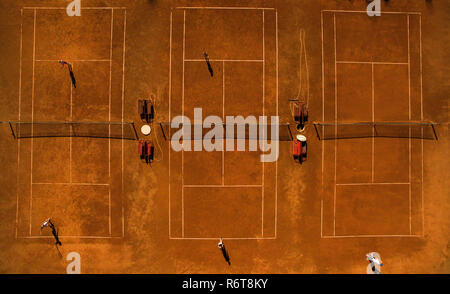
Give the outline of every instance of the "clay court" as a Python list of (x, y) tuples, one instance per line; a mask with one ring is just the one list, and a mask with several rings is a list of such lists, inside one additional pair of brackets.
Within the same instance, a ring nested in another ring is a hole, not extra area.
[[(439, 1), (382, 1), (382, 16), (367, 16), (366, 1), (253, 1), (243, 4), (238, 1), (82, 1), (81, 16), (66, 15), (67, 1), (11, 1), (1, 3), (1, 60), (0, 161), (2, 166), (0, 212), (4, 223), (0, 230), (0, 273), (65, 273), (70, 251), (80, 253), (82, 273), (366, 273), (366, 252), (378, 251), (383, 259), (382, 273), (449, 273), (448, 158), (448, 62), (445, 46), (448, 42), (448, 9)], [(194, 108), (202, 108), (202, 116), (216, 116), (225, 121), (227, 116), (279, 116), (278, 160), (261, 163), (262, 151), (249, 151), (251, 139), (245, 141), (246, 151), (174, 151), (170, 144), (174, 130), (168, 126), (174, 117), (184, 115), (194, 122)], [(309, 120), (303, 133), (308, 139), (308, 158), (302, 165), (292, 159), (292, 142), (298, 133), (291, 109), (293, 99), (300, 99), (308, 106)], [(156, 107), (149, 137), (139, 132), (143, 123), (137, 110), (139, 99), (151, 99)], [(149, 165), (141, 161), (135, 149), (141, 139), (152, 140), (156, 156)], [(50, 216), (56, 225), (63, 245), (56, 250), (51, 230), (40, 230), (42, 222)], [(228, 267), (216, 245), (221, 236), (232, 259)], [(60, 59), (71, 63), (77, 86), (73, 87), (66, 67), (60, 65)], [(205, 63), (204, 52), (209, 56), (212, 73)]]

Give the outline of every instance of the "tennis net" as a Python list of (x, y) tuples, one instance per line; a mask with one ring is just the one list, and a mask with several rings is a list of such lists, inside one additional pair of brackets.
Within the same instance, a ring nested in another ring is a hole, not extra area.
[(57, 121), (53, 122), (23, 121), (8, 121), (12, 134), (16, 139), (31, 138), (54, 137), (79, 137), (102, 138), (132, 140), (137, 140), (138, 136), (133, 122), (75, 122)]
[[(281, 123), (277, 125), (273, 125), (269, 124), (265, 125), (259, 124), (228, 124), (224, 123), (220, 125), (223, 129), (222, 132), (223, 136), (222, 139), (232, 139), (255, 140), (261, 139), (260, 130), (268, 140), (276, 139), (271, 136), (274, 127), (278, 126), (278, 141), (289, 141), (293, 140), (292, 130), (295, 130), (295, 126), (292, 126), (288, 123)], [(194, 124), (189, 126), (190, 134), (190, 140), (192, 140), (203, 139), (206, 134), (211, 131), (214, 127), (208, 128), (203, 128), (203, 125), (199, 124)], [(169, 122), (160, 122), (159, 125), (165, 140), (169, 140), (174, 133), (181, 130), (181, 126), (177, 128), (171, 128)], [(195, 136), (195, 132), (201, 132), (199, 136)], [(187, 137), (183, 140), (189, 140)], [(267, 129), (264, 130), (264, 125)], [(234, 130), (231, 133), (230, 130)]]
[(404, 122), (313, 122), (317, 137), (321, 140), (349, 139), (356, 138), (370, 138), (374, 137), (389, 138), (406, 138), (417, 139), (438, 140), (438, 136), (436, 130), (437, 123), (426, 121), (408, 121)]

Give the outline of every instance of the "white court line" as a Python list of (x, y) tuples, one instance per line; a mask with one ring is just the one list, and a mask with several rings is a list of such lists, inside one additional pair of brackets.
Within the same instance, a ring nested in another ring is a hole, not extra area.
[[(326, 12), (343, 13), (367, 13), (367, 11), (363, 11), (349, 10), (322, 10), (322, 12)], [(418, 12), (402, 12), (386, 11), (382, 11), (381, 14), (418, 14), (420, 15), (422, 13)]]
[(336, 186), (351, 186), (368, 185), (410, 185), (410, 183), (399, 183), (401, 182), (393, 183), (380, 183), (372, 182), (370, 183), (337, 183)]
[(408, 65), (408, 63), (400, 62), (384, 62), (362, 61), (335, 61), (339, 64), (368, 64), (389, 65)]
[[(171, 77), (172, 73), (171, 69), (172, 61), (172, 25), (173, 19), (172, 12), (171, 10), (170, 17), (170, 26), (169, 47), (169, 87), (168, 91), (169, 99), (169, 107), (168, 113), (169, 121), (171, 121)], [(169, 203), (168, 207), (169, 225), (169, 238), (171, 238), (171, 155), (171, 151), (170, 140), (171, 142), (170, 133), (170, 128), (169, 126), (168, 155), (168, 166), (169, 164), (168, 173), (169, 182), (168, 193), (169, 191), (168, 199)]]
[[(113, 52), (112, 48), (113, 40), (114, 10), (111, 10), (111, 21), (110, 50), (110, 60), (109, 83), (109, 98), (108, 117), (108, 121), (111, 121), (111, 110), (112, 88), (112, 56)], [(109, 137), (108, 142), (108, 168), (109, 182), (111, 182), (111, 140)], [(108, 198), (109, 206), (109, 233), (111, 237), (111, 188), (109, 185), (109, 194)], [(110, 138), (111, 129), (111, 126), (109, 123), (108, 128), (108, 132)]]
[[(184, 59), (185, 61), (185, 29), (186, 9), (182, 12), (184, 13), (183, 24), (183, 53), (182, 82), (182, 109), (183, 125), (184, 123), (184, 86), (185, 64)], [(184, 237), (184, 189), (183, 187), (182, 190), (182, 237)], [(182, 150), (182, 167), (181, 165), (182, 170), (181, 174), (182, 182), (182, 186), (184, 187), (184, 147)]]
[[(70, 136), (69, 141), (69, 182), (72, 183), (72, 136)], [(72, 84), (69, 84), (70, 88), (70, 121), (73, 121), (73, 88)], [(72, 63), (72, 71), (74, 67)], [(72, 125), (71, 128), (72, 130)]]
[[(333, 14), (334, 24), (334, 51), (335, 81), (335, 134), (337, 137), (337, 114), (338, 110), (337, 103), (337, 65), (336, 60), (337, 58), (336, 53), (337, 55), (336, 42), (336, 16), (337, 15)], [(335, 236), (336, 210), (336, 186), (335, 184), (334, 186), (334, 199), (333, 203), (334, 205), (333, 226), (333, 233)], [(337, 181), (337, 140), (335, 140), (335, 153), (334, 178), (334, 182), (336, 185)]]
[(225, 185), (219, 184), (221, 185), (183, 185), (183, 188), (235, 188), (239, 187), (252, 188), (256, 187), (260, 188), (264, 186), (262, 185)]
[[(263, 103), (262, 107), (263, 117), (265, 114), (265, 14), (263, 9), (262, 12), (262, 56), (263, 60), (262, 67), (262, 97)], [(261, 199), (262, 204), (261, 207), (261, 232), (262, 232), (261, 236), (264, 237), (264, 196), (265, 198), (264, 191), (264, 183), (265, 179), (264, 172), (265, 172), (264, 165), (264, 160), (262, 163), (262, 180)]]
[(336, 235), (334, 236), (322, 236), (322, 238), (328, 238), (332, 239), (339, 238), (370, 238), (389, 237), (403, 237), (416, 238), (420, 238), (423, 236), (417, 235)]
[[(422, 78), (423, 74), (422, 61), (422, 17), (420, 14), (419, 21), (420, 45), (420, 82), (421, 104), (421, 119), (423, 122), (423, 97)], [(423, 174), (424, 166), (424, 140), (421, 140), (421, 160), (421, 191), (422, 213), (422, 234), (424, 237), (424, 194), (423, 196), (424, 178)], [(421, 131), (422, 136), (423, 138), (423, 127)]]
[(213, 9), (220, 10), (260, 10), (275, 10), (275, 8), (256, 7), (177, 7), (174, 9), (210, 9), (215, 10)]
[[(374, 101), (375, 97), (374, 78), (374, 63), (372, 63), (371, 66), (372, 84), (371, 82), (372, 88), (372, 121), (374, 124), (375, 120), (375, 103)], [(372, 128), (372, 139), (371, 166), (371, 181), (374, 182), (374, 162), (375, 136), (374, 137), (375, 132), (375, 128)]]
[[(100, 10), (121, 9), (126, 9), (126, 7), (81, 7), (81, 10)], [(37, 7), (23, 7), (23, 9), (28, 9), (37, 10), (41, 9), (45, 10), (49, 10), (53, 9), (58, 10), (64, 10), (67, 8), (65, 7), (48, 7), (41, 6)]]
[[(222, 95), (223, 93), (222, 102), (223, 107), (222, 112), (222, 120), (225, 121), (225, 63), (226, 62), (222, 61), (223, 70), (222, 71)], [(225, 151), (224, 140), (222, 140), (222, 183), (223, 187), (225, 185), (224, 180), (224, 160)]]
[[(123, 237), (120, 237), (102, 236), (60, 236), (59, 234), (59, 238), (70, 238), (89, 239), (119, 239)], [(31, 236), (19, 237), (17, 238), (26, 239), (52, 239), (55, 237), (46, 235), (44, 236)]]
[[(121, 116), (122, 120), (122, 124), (124, 121), (124, 93), (125, 71), (125, 63), (126, 41), (126, 20), (127, 12), (128, 11), (124, 10), (124, 20), (123, 27), (124, 31), (123, 36), (123, 52), (122, 59), (123, 57), (122, 72), (122, 110)], [(124, 213), (124, 141), (123, 139), (121, 143), (122, 159), (121, 166), (122, 170), (121, 177), (121, 200), (122, 220), (122, 236), (123, 238), (125, 234)], [(122, 137), (123, 135), (123, 123), (122, 125)]]
[[(278, 15), (277, 10), (275, 10), (276, 28), (276, 36), (275, 34), (276, 40), (276, 115), (278, 116), (278, 87)], [(277, 237), (277, 196), (278, 198), (277, 192), (277, 188), (278, 180), (277, 182), (278, 172), (278, 159), (275, 163), (275, 240)]]
[[(20, 121), (21, 117), (21, 96), (22, 74), (22, 62), (23, 28), (23, 9), (21, 9), (21, 14), (20, 37), (20, 45), (19, 68), (19, 86), (18, 101), (18, 121)], [(19, 177), (20, 163), (19, 165), (20, 159), (20, 140), (17, 140), (17, 166), (16, 199), (16, 218), (15, 237), (17, 240), (18, 232), (19, 207)], [(20, 128), (19, 131), (20, 133)]]
[[(222, 237), (223, 240), (263, 240), (276, 239), (276, 236), (272, 237)], [(176, 237), (172, 237), (168, 239), (175, 240), (219, 240), (219, 237)]]
[[(410, 122), (411, 120), (411, 83), (410, 66), (411, 68), (410, 62), (411, 64), (410, 55), (410, 17), (408, 14), (407, 19), (407, 29), (408, 61), (408, 105), (409, 116), (408, 118)], [(412, 210), (411, 189), (411, 184), (409, 187), (409, 224), (410, 234), (412, 234)], [(411, 182), (411, 155), (412, 157), (411, 150), (411, 127), (409, 127), (409, 178), (409, 182)]]
[(47, 182), (36, 182), (31, 184), (36, 185), (72, 185), (77, 186), (75, 185), (86, 186), (108, 186), (111, 184), (105, 183), (77, 183), (71, 182), (67, 183), (57, 182), (55, 183), (51, 182), (45, 183)]
[[(264, 62), (264, 60), (253, 60), (247, 59), (249, 60), (230, 59), (209, 59), (209, 61), (222, 62)], [(185, 62), (203, 62), (206, 60), (204, 59), (185, 59)]]
[[(109, 62), (112, 60), (110, 59), (67, 59), (64, 61), (71, 62)], [(62, 59), (37, 59), (36, 62), (57, 62), (61, 60)]]
[[(34, 99), (35, 77), (35, 53), (36, 25), (36, 10), (34, 10), (33, 36), (33, 46), (32, 79), (32, 98), (31, 109), (32, 123), (34, 119)], [(31, 237), (32, 225), (32, 190), (33, 174), (32, 176), (33, 168), (33, 137), (32, 135), (31, 138), (31, 145), (30, 150), (31, 148), (30, 157), (31, 155), (30, 172), (30, 197), (29, 210), (30, 208), (29, 215), (29, 233)], [(33, 135), (33, 124), (31, 124), (31, 134)]]
[[(324, 115), (325, 105), (324, 107), (325, 101), (325, 94), (324, 87), (325, 89), (324, 76), (324, 49), (323, 42), (324, 44), (323, 38), (324, 40), (323, 25), (323, 12), (321, 12), (321, 38), (322, 66), (322, 121), (325, 121)], [(324, 140), (322, 140), (322, 156), (321, 169), (322, 173), (321, 177), (322, 187), (322, 200), (323, 198), (323, 191), (324, 171)], [(324, 126), (322, 126), (322, 134), (324, 131)]]
[(321, 237), (323, 237), (323, 199), (321, 199), (321, 214), (320, 225), (321, 231), (320, 229), (321, 233)]

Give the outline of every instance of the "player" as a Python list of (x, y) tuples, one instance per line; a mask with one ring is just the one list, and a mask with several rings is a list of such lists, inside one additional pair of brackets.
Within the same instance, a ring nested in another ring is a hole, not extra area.
[(204, 57), (208, 67), (208, 69), (210, 73), (211, 77), (213, 77), (213, 70), (210, 63), (208, 54), (205, 51), (204, 53)]
[(68, 65), (69, 73), (71, 78), (72, 84), (74, 87), (75, 89), (76, 87), (76, 82), (72, 68), (72, 65), (69, 63), (65, 61), (61, 60), (59, 61), (58, 62), (62, 64), (62, 66), (63, 68), (66, 63)]
[(369, 264), (367, 268), (367, 272), (369, 273), (376, 274), (381, 274), (381, 266), (383, 266), (379, 253), (375, 252), (371, 252), (367, 254), (366, 253), (366, 258), (369, 262)]
[(231, 266), (230, 259), (228, 253), (225, 248), (225, 244), (224, 246), (223, 241), (221, 237), (220, 240), (218, 244), (218, 246), (220, 249), (225, 259), (229, 266), (230, 264)]
[(46, 219), (48, 220), (43, 221), (45, 222), (41, 225), (41, 230), (46, 227), (50, 227), (52, 229), (52, 233), (55, 238), (56, 242), (56, 245), (58, 245), (62, 246), (62, 244), (59, 239), (57, 230), (56, 229), (53, 223), (52, 223), (50, 218)]

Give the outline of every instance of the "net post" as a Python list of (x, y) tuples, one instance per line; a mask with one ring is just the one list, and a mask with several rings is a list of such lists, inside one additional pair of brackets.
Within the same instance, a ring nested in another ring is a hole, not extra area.
[(437, 141), (438, 139), (438, 137), (434, 127), (434, 125), (432, 122), (431, 125), (434, 135), (436, 139)]
[(162, 126), (163, 123), (160, 122), (159, 125), (165, 141), (167, 141), (167, 138), (163, 128), (163, 124)]
[(289, 123), (287, 126), (289, 131), (290, 139), (292, 142), (293, 138), (293, 137), (290, 127)]
[(139, 138), (135, 127), (134, 122), (131, 122), (131, 125), (134, 131), (135, 136), (135, 140), (139, 140)]
[(8, 123), (10, 127), (12, 134), (13, 138), (16, 139), (17, 139), (14, 132), (12, 125), (10, 121), (8, 121)]
[(313, 123), (316, 134), (319, 141), (321, 140), (319, 133), (317, 129), (317, 124), (315, 123)]

